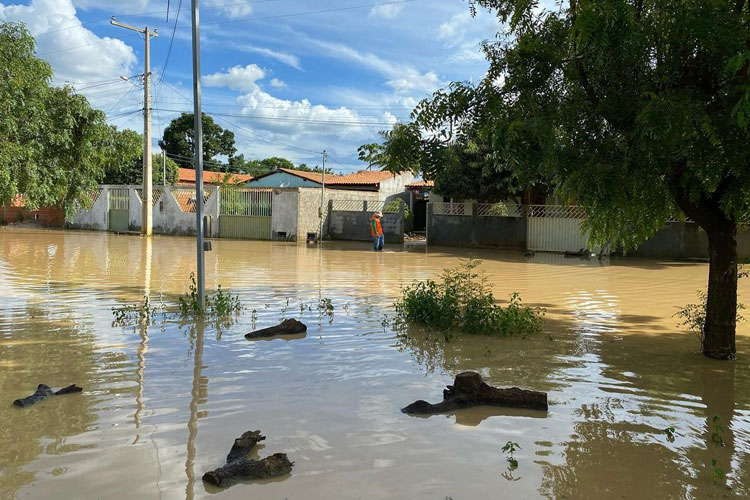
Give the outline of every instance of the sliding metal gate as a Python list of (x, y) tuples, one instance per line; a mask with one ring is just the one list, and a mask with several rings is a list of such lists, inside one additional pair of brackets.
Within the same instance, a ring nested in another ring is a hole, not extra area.
[(224, 188), (220, 194), (219, 229), (220, 238), (271, 240), (272, 189)]

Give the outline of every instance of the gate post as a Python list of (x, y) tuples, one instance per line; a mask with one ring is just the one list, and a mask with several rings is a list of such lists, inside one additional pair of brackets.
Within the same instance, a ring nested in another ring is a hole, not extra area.
[(477, 237), (478, 213), (478, 202), (472, 202), (471, 209), (471, 246), (478, 246)]
[(430, 226), (432, 221), (433, 213), (433, 202), (428, 202), (427, 205), (426, 217), (425, 234), (426, 244), (429, 245), (430, 243)]

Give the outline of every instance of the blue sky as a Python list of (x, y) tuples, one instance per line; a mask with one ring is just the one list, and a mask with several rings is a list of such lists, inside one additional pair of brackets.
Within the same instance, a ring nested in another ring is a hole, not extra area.
[[(479, 80), (488, 68), (478, 47), (482, 40), (495, 37), (500, 25), (492, 15), (482, 12), (472, 20), (466, 0), (254, 0), (200, 0), (201, 12), (203, 107), (222, 126), (235, 132), (238, 150), (248, 158), (280, 156), (313, 165), (321, 163), (318, 152), (327, 149), (335, 170), (349, 172), (365, 167), (355, 159), (357, 146), (378, 140), (377, 132), (400, 120), (405, 122), (414, 104), (451, 80)], [(54, 84), (70, 82), (97, 107), (106, 111), (112, 124), (142, 131), (142, 92), (137, 79), (121, 80), (120, 75), (132, 77), (143, 72), (143, 41), (137, 34), (108, 24), (113, 14), (122, 22), (141, 27), (158, 28), (159, 37), (152, 39), (153, 107), (154, 146), (168, 122), (182, 111), (192, 111), (190, 0), (183, 0), (169, 58), (168, 52), (180, 0), (170, 0), (170, 14), (167, 22), (167, 0), (35, 0), (0, 4), (0, 20), (25, 21), (37, 39), (37, 54), (50, 62), (56, 74)]]

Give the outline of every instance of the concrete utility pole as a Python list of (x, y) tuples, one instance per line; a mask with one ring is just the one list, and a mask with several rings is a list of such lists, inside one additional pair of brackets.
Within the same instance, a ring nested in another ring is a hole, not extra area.
[(201, 96), (200, 75), (199, 1), (192, 0), (192, 47), (193, 69), (194, 111), (194, 163), (196, 174), (196, 221), (197, 253), (197, 291), (200, 308), (204, 307), (205, 286), (203, 218), (203, 161)]
[(322, 174), (322, 181), (321, 200), (319, 218), (320, 218), (319, 227), (319, 241), (322, 242), (323, 238), (324, 207), (325, 201), (325, 180), (326, 156), (326, 152), (327, 151), (323, 150), (322, 155), (322, 163), (323, 167)]
[(144, 124), (143, 137), (144, 141), (143, 148), (143, 180), (142, 211), (141, 234), (148, 236), (152, 234), (153, 218), (152, 185), (151, 129), (150, 77), (150, 37), (158, 37), (157, 29), (150, 31), (147, 26), (142, 29), (122, 23), (116, 21), (113, 15), (110, 21), (112, 25), (131, 30), (144, 35), (145, 44), (144, 61), (144, 72), (143, 76), (144, 88)]

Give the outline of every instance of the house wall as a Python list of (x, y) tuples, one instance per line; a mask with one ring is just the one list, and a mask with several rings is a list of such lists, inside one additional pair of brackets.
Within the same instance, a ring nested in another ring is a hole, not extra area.
[(310, 181), (294, 175), (282, 171), (278, 171), (264, 177), (252, 180), (247, 183), (247, 187), (264, 187), (268, 188), (281, 187), (287, 188), (304, 187), (313, 187), (320, 188), (320, 184), (316, 182)]
[(415, 177), (412, 173), (408, 172), (399, 174), (394, 177), (390, 177), (385, 180), (380, 182), (380, 192), (379, 190), (380, 201), (390, 201), (395, 198), (400, 197), (408, 203), (409, 199), (408, 193), (406, 190), (406, 185), (414, 182)]

